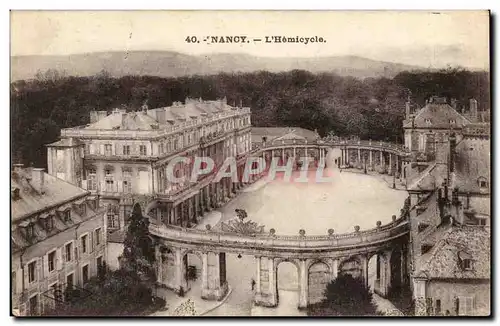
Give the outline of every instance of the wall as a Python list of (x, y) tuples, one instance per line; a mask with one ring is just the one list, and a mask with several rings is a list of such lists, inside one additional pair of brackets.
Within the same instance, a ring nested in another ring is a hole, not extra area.
[(485, 280), (481, 283), (473, 283), (465, 281), (455, 280), (449, 281), (451, 282), (436, 280), (431, 280), (427, 286), (427, 297), (432, 299), (434, 310), (435, 308), (435, 303), (437, 299), (441, 299), (441, 310), (444, 315), (448, 309), (451, 315), (456, 315), (455, 310), (455, 299), (458, 297), (472, 297), (474, 304), (474, 315), (489, 315), (490, 311), (490, 285), (489, 280)]

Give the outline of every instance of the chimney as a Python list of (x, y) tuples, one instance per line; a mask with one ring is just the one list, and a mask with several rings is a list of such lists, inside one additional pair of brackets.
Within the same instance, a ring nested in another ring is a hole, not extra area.
[(32, 176), (31, 185), (41, 194), (45, 193), (44, 176), (44, 169), (42, 168), (32, 168)]
[(91, 111), (90, 112), (90, 123), (92, 124), (98, 121), (98, 112), (93, 110)]
[(410, 107), (410, 103), (408, 100), (405, 105), (406, 115), (406, 120), (410, 119), (410, 112), (411, 114)]
[(453, 173), (455, 169), (454, 170), (455, 161), (456, 141), (456, 137), (455, 133), (452, 133), (450, 136), (449, 140), (450, 144), (449, 164), (449, 172)]
[(476, 101), (473, 97), (469, 102), (470, 102), (470, 110), (469, 114), (472, 120), (474, 120), (471, 122), (477, 122), (478, 112), (478, 107), (477, 99)]
[(155, 109), (156, 115), (156, 119), (159, 123), (164, 124), (166, 121), (166, 114), (165, 109), (157, 109), (156, 111)]
[(454, 110), (457, 110), (457, 100), (454, 98), (452, 98), (450, 102), (451, 105)]
[(122, 129), (125, 129), (125, 122), (127, 115), (127, 113), (122, 113), (121, 116), (121, 125)]
[(23, 169), (24, 165), (20, 163), (16, 163), (18, 164), (13, 164), (13, 172), (20, 173)]

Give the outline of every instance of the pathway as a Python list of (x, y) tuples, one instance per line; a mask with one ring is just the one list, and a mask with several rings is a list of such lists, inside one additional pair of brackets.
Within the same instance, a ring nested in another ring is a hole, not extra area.
[(372, 299), (374, 303), (377, 307), (377, 310), (384, 314), (386, 316), (403, 316), (405, 315), (388, 300), (374, 293)]
[(230, 285), (227, 295), (220, 301), (211, 301), (202, 299), (200, 285), (194, 282), (190, 291), (181, 297), (171, 290), (163, 288), (157, 288), (157, 295), (165, 299), (166, 303), (166, 306), (164, 310), (158, 311), (149, 316), (168, 316), (181, 315), (177, 308), (189, 302), (188, 306), (194, 308), (194, 314), (186, 311), (186, 315), (191, 315), (200, 316), (209, 313), (223, 304), (228, 299), (232, 292)]

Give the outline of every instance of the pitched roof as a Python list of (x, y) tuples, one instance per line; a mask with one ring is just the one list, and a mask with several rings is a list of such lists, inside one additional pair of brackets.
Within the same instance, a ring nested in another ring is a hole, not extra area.
[[(489, 279), (491, 274), (490, 245), (490, 235), (489, 228), (478, 226), (473, 226), (463, 225), (461, 226), (452, 226), (447, 229), (439, 229), (435, 232), (439, 233), (437, 242), (431, 250), (425, 254), (419, 257), (419, 269), (416, 273), (424, 272), (431, 278), (444, 278), (467, 279), (475, 278), (478, 279)], [(465, 270), (461, 267), (460, 260), (463, 256), (465, 255), (473, 260), (472, 270)]]
[[(413, 120), (405, 120), (404, 124), (404, 128), (412, 128), (413, 125), (416, 128), (450, 129), (451, 128), (461, 128), (471, 122), (446, 103), (437, 102), (429, 103), (418, 112)], [(454, 123), (450, 123), (450, 119), (456, 122)], [(430, 125), (425, 121), (430, 120)]]
[(128, 130), (152, 130), (154, 125), (159, 123), (154, 119), (145, 113), (141, 112), (131, 112), (125, 113), (116, 111), (102, 119), (92, 124), (88, 125), (85, 129), (90, 129), (111, 130), (115, 129)]
[(32, 168), (27, 168), (12, 172), (11, 177), (11, 189), (19, 189), (19, 197), (15, 200), (11, 199), (11, 215), (12, 221), (37, 213), (53, 206), (61, 205), (73, 199), (85, 196), (88, 192), (74, 185), (43, 172), (44, 184), (44, 192), (40, 193), (33, 185), (31, 180)]
[(148, 110), (127, 112), (123, 110), (115, 110), (109, 115), (94, 123), (87, 126), (86, 129), (99, 129), (110, 130), (114, 129), (127, 130), (145, 130), (160, 129), (164, 126), (180, 123), (205, 116), (213, 115), (217, 113), (234, 109), (234, 107), (227, 105), (226, 100), (205, 101), (198, 99), (190, 99), (188, 98), (184, 104), (180, 102), (174, 102), (172, 106), (152, 109)]
[(63, 139), (47, 145), (47, 146), (54, 147), (73, 147), (85, 145), (81, 141), (75, 138), (63, 138)]

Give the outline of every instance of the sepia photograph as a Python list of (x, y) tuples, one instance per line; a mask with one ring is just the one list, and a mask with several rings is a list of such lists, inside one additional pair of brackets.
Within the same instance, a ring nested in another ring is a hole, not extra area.
[(492, 317), (491, 176), (491, 13), (487, 10), (270, 11), (190, 10), (10, 10), (10, 316), (15, 317), (165, 317), (423, 317)]

